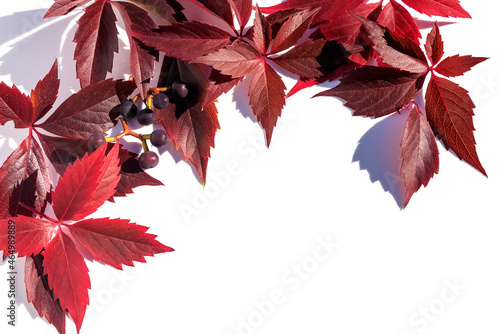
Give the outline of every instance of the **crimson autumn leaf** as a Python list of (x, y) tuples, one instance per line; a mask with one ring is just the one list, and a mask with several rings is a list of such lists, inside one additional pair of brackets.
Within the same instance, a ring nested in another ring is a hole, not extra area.
[(59, 86), (60, 81), (58, 77), (58, 65), (56, 60), (51, 69), (47, 75), (40, 81), (39, 81), (34, 90), (31, 91), (31, 100), (33, 107), (33, 124), (39, 120), (45, 116), (47, 112), (51, 109), (57, 98)]
[(403, 207), (407, 206), (412, 196), (422, 185), (426, 186), (434, 174), (437, 174), (439, 170), (439, 156), (438, 147), (432, 130), (425, 116), (416, 103), (409, 115), (401, 144), (402, 152), (402, 159), (401, 174), (404, 178), (405, 182), (405, 197)]
[(188, 0), (189, 2), (205, 11), (207, 13), (215, 16), (221, 19), (227, 23), (230, 27), (234, 29), (232, 8), (230, 2), (227, 0)]
[(326, 43), (326, 41), (322, 39), (310, 40), (300, 44), (284, 54), (272, 59), (276, 64), (292, 73), (296, 74), (304, 78), (315, 78), (321, 76), (322, 72), (319, 69), (321, 65), (317, 59), (321, 54)]
[(459, 0), (402, 0), (404, 3), (413, 8), (421, 13), (426, 14), (430, 16), (433, 15), (445, 17), (449, 17), (470, 18), (470, 14), (461, 7)]
[(257, 48), (261, 54), (266, 54), (271, 40), (272, 36), (271, 26), (269, 22), (263, 15), (259, 7), (256, 5), (256, 12), (254, 21), (255, 21), (253, 29), (253, 33), (252, 38)]
[[(15, 252), (21, 257), (40, 253), (52, 238), (53, 232), (55, 227), (53, 223), (37, 218), (22, 216), (18, 216), (15, 221)], [(9, 228), (8, 224), (0, 223), (0, 250), (9, 250)]]
[(19, 89), (14, 85), (11, 87), (2, 82), (0, 85), (0, 125), (4, 125), (7, 121), (13, 121), (16, 128), (27, 128), (33, 124), (34, 109), (31, 101), (29, 97), (19, 91)]
[(438, 77), (433, 72), (430, 81), (428, 85), (425, 97), (425, 107), (428, 120), (436, 136), (441, 139), (446, 148), (453, 150), (458, 157), (465, 161), (485, 175), (487, 175), (479, 160), (476, 150), (476, 144), (473, 133), (474, 129), (473, 122), (473, 109), (475, 106), (469, 96), (467, 91), (456, 84), (446, 79)]
[(425, 49), (428, 57), (431, 61), (431, 65), (436, 65), (441, 59), (444, 54), (444, 47), (442, 39), (437, 23), (435, 23), (430, 33), (428, 34), (425, 46)]
[(110, 3), (106, 0), (96, 0), (95, 3), (84, 9), (85, 13), (77, 22), (79, 26), (75, 34), (74, 42), (76, 42), (75, 55), (77, 76), (80, 80), (81, 87), (84, 88), (105, 79), (108, 72), (112, 71), (114, 52), (118, 52), (118, 32), (115, 23), (117, 20)]
[(341, 98), (347, 102), (344, 104), (354, 110), (353, 116), (363, 116), (378, 117), (385, 116), (398, 111), (413, 100), (422, 87), (425, 75), (411, 73), (390, 68), (382, 68), (370, 66), (365, 66), (348, 73), (344, 78), (340, 79), (340, 84), (336, 87), (318, 94), (315, 96), (333, 96)]
[(469, 55), (463, 56), (456, 55), (454, 56), (448, 57), (443, 60), (433, 69), (438, 73), (448, 77), (453, 77), (460, 76), (471, 70), (472, 67), (488, 59), (484, 57), (474, 57)]
[(418, 43), (421, 36), (419, 29), (410, 13), (406, 10), (407, 9), (393, 0), (390, 0), (384, 7), (379, 16), (377, 20), (378, 23), (388, 28), (398, 34), (402, 36), (408, 37), (417, 43)]
[(234, 11), (240, 26), (241, 27), (245, 27), (251, 15), (252, 11), (252, 0), (228, 0), (231, 6)]
[(55, 2), (49, 9), (45, 15), (44, 18), (46, 18), (64, 15), (70, 12), (77, 7), (85, 4), (91, 1), (92, 0), (54, 0)]

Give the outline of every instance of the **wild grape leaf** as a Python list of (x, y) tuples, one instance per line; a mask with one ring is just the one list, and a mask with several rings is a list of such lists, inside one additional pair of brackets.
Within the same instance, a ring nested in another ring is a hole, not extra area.
[(163, 26), (156, 30), (147, 32), (141, 31), (133, 31), (132, 35), (147, 45), (155, 48), (160, 51), (164, 51), (167, 56), (178, 58), (189, 61), (204, 55), (230, 44), (232, 35), (221, 29), (203, 22), (195, 21), (189, 21), (191, 22), (173, 23), (168, 26)]
[(324, 23), (319, 27), (323, 37), (332, 41), (336, 41), (342, 44), (349, 44), (354, 45), (362, 27), (362, 23), (350, 14), (352, 13), (367, 18), (376, 19), (381, 9), (381, 3), (377, 3), (373, 4), (368, 4), (355, 8), (348, 12), (344, 12)]
[(63, 175), (69, 165), (74, 163), (77, 159), (81, 159), (88, 151), (88, 140), (49, 136), (38, 132), (38, 137), (45, 153), (54, 168), (59, 175)]
[(435, 23), (430, 33), (428, 34), (425, 46), (425, 49), (428, 57), (431, 61), (431, 64), (434, 65), (438, 63), (441, 59), (444, 53), (444, 48), (442, 38), (437, 23)]
[(479, 160), (476, 150), (476, 144), (473, 133), (474, 129), (473, 122), (473, 109), (475, 106), (469, 96), (467, 91), (458, 85), (446, 79), (438, 77), (432, 73), (427, 89), (425, 99), (425, 105), (427, 118), (436, 136), (441, 139), (446, 149), (451, 149), (461, 159), (465, 161), (485, 175), (487, 175)]
[(209, 85), (207, 88), (207, 94), (204, 101), (203, 100), (202, 106), (206, 106), (217, 100), (216, 99), (222, 94), (226, 93), (234, 87), (240, 82), (242, 81), (242, 77), (234, 79), (230, 76), (221, 74), (220, 71), (213, 69), (210, 75), (209, 80), (210, 80)]
[[(167, 24), (171, 22), (175, 22), (174, 15), (175, 17), (176, 12), (168, 2), (164, 0), (129, 0), (133, 3), (140, 6), (149, 12), (153, 13), (165, 23)], [(178, 5), (177, 0), (173, 3)], [(181, 9), (182, 11), (182, 6)]]
[(406, 207), (414, 193), (418, 191), (422, 185), (426, 187), (433, 175), (438, 173), (439, 169), (439, 153), (437, 144), (432, 130), (425, 116), (417, 105), (415, 105), (409, 115), (401, 144), (402, 152), (402, 159), (401, 174), (404, 178), (405, 182), (405, 197), (403, 207)]
[(47, 112), (51, 109), (57, 98), (59, 87), (60, 81), (58, 77), (58, 64), (56, 60), (48, 74), (40, 81), (39, 81), (34, 90), (31, 91), (31, 100), (33, 107), (33, 124), (39, 120), (46, 115)]
[(230, 27), (234, 29), (232, 9), (230, 4), (228, 0), (187, 0), (192, 4), (203, 10), (207, 13), (214, 16), (219, 18), (226, 22)]
[(257, 48), (261, 54), (267, 54), (267, 50), (269, 46), (271, 39), (271, 28), (270, 24), (264, 15), (263, 15), (258, 6), (256, 6), (256, 11), (252, 36), (253, 41), (254, 41)]
[(305, 33), (310, 26), (313, 20), (315, 15), (320, 11), (317, 7), (316, 9), (312, 10), (307, 10), (301, 11), (293, 15), (283, 23), (276, 36), (272, 41), (271, 46), (271, 53), (277, 53), (285, 50), (291, 47), (300, 40), (299, 39), (303, 37)]
[(71, 232), (74, 238), (95, 258), (118, 269), (122, 269), (122, 265), (134, 266), (133, 261), (146, 262), (144, 256), (153, 256), (154, 254), (173, 251), (173, 249), (163, 245), (156, 240), (156, 235), (145, 233), (149, 228), (132, 223), (128, 220), (103, 218), (101, 219), (94, 219), (84, 220), (69, 226)]
[(0, 249), (6, 253), (9, 249), (9, 231), (15, 231), (15, 247), (14, 252), (18, 254), (18, 257), (23, 257), (32, 254), (36, 254), (40, 253), (50, 240), (55, 227), (53, 223), (31, 217), (21, 216), (21, 215), (13, 219), (15, 223), (14, 230), (9, 229), (11, 219), (4, 219), (0, 220)]
[(13, 121), (16, 128), (25, 128), (31, 126), (33, 123), (33, 115), (34, 113), (33, 106), (29, 97), (19, 91), (19, 89), (14, 85), (10, 87), (1, 81), (0, 86), (0, 125), (4, 125), (7, 121)]
[(340, 84), (336, 87), (318, 94), (315, 96), (333, 96), (341, 98), (346, 101), (345, 105), (354, 110), (353, 116), (359, 116), (378, 117), (385, 116), (398, 111), (412, 101), (422, 87), (425, 76), (419, 74), (411, 73), (390, 68), (384, 68), (369, 66), (365, 66), (348, 73), (344, 78), (340, 79)]
[(461, 7), (459, 0), (401, 0), (406, 4), (421, 13), (431, 16), (433, 15), (445, 17), (449, 17), (470, 18), (470, 14), (466, 10)]
[(380, 25), (384, 26), (398, 34), (402, 36), (408, 37), (417, 43), (419, 43), (419, 39), (421, 36), (420, 31), (413, 18), (406, 8), (399, 4), (394, 0), (390, 0), (384, 7), (377, 20)]
[(488, 59), (484, 57), (474, 57), (469, 55), (463, 56), (455, 55), (444, 59), (435, 67), (435, 71), (438, 73), (448, 77), (454, 77), (463, 75), (476, 65)]
[(252, 0), (228, 0), (235, 14), (241, 28), (245, 27), (251, 15), (252, 11)]
[(273, 58), (272, 60), (281, 67), (290, 72), (298, 75), (304, 78), (315, 78), (321, 76), (323, 73), (318, 69), (322, 66), (317, 59), (321, 54), (326, 41), (321, 39), (322, 40), (310, 40), (298, 45), (277, 58)]
[(54, 213), (60, 221), (77, 220), (81, 219), (94, 212), (108, 199), (112, 196), (119, 181), (118, 152), (118, 144), (113, 148), (108, 155), (104, 155), (107, 147), (103, 145), (93, 153), (85, 156), (80, 160), (76, 160), (74, 164), (68, 167), (65, 173), (60, 179), (52, 195)]
[(55, 3), (52, 5), (44, 16), (44, 18), (48, 18), (58, 16), (64, 15), (70, 12), (77, 7), (85, 4), (91, 1), (92, 0), (55, 0)]
[(269, 146), (271, 141), (273, 131), (278, 119), (285, 104), (285, 93), (286, 87), (278, 73), (265, 61), (256, 69), (251, 81), (249, 89), (250, 105), (253, 112), (262, 126), (266, 134), (267, 145)]
[(82, 88), (89, 86), (105, 79), (108, 72), (112, 71), (114, 52), (118, 52), (118, 32), (115, 23), (117, 20), (110, 3), (106, 0), (96, 0), (96, 2), (84, 9), (85, 13), (77, 22), (79, 26), (75, 34), (74, 42), (77, 44), (75, 50), (74, 57), (76, 61), (77, 78), (80, 78), (80, 84)]
[(40, 127), (54, 134), (64, 137), (87, 140), (94, 133), (104, 133), (111, 129), (114, 125), (110, 118), (109, 114), (112, 109), (119, 106), (130, 94), (135, 88), (135, 84), (130, 81), (116, 81), (109, 79), (84, 88), (71, 96), (58, 107)]
[(321, 22), (326, 21), (343, 13), (343, 12), (350, 11), (362, 4), (365, 0), (289, 0), (274, 6), (260, 8), (264, 14), (270, 14), (280, 10), (286, 10), (300, 8), (308, 8), (313, 9), (320, 8), (320, 10), (313, 20), (311, 24), (313, 26)]
[(26, 257), (24, 272), (25, 274), (24, 282), (26, 287), (26, 294), (28, 302), (32, 303), (40, 316), (46, 318), (49, 323), (55, 326), (59, 333), (64, 334), (66, 322), (65, 312), (61, 307), (58, 301), (54, 301), (52, 294), (49, 288), (47, 279), (43, 272), (43, 256), (40, 254)]
[(34, 215), (30, 211), (20, 206), (20, 202), (39, 211), (43, 211), (50, 196), (51, 186), (49, 172), (41, 148), (31, 135), (26, 138), (14, 152), (9, 156), (0, 169), (0, 202), (0, 218), (14, 217), (17, 214), (28, 216)]
[(368, 37), (373, 42), (373, 48), (379, 55), (382, 60), (388, 65), (400, 70), (415, 73), (427, 73), (428, 69), (427, 61), (425, 55), (418, 45), (410, 38), (401, 36), (387, 29), (382, 27), (376, 23), (363, 17), (352, 14), (359, 20), (361, 21)]
[(205, 64), (210, 66), (225, 75), (229, 75), (233, 78), (238, 78), (246, 75), (252, 72), (259, 64), (263, 59), (262, 54), (252, 46), (245, 42), (236, 42), (233, 44), (229, 45), (222, 49), (213, 52), (207, 55), (194, 59), (193, 62)]
[(44, 259), (44, 271), (47, 273), (49, 286), (53, 291), (54, 299), (59, 300), (62, 309), (68, 311), (76, 326), (79, 333), (89, 301), (88, 290), (91, 286), (88, 270), (83, 257), (79, 252), (71, 238), (64, 233), (61, 229), (58, 229), (56, 235), (50, 242), (43, 253)]
[(147, 47), (141, 42), (132, 36), (132, 31), (146, 31), (155, 29), (158, 27), (146, 11), (130, 3), (122, 2), (112, 2), (119, 11), (124, 22), (126, 31), (129, 38), (130, 48), (130, 63), (131, 71), (143, 100), (146, 100), (150, 79), (155, 75), (155, 64), (159, 57), (159, 53), (155, 49)]

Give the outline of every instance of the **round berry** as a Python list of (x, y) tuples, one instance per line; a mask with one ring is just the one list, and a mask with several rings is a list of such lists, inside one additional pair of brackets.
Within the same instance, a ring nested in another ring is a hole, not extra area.
[(137, 116), (137, 120), (139, 124), (144, 125), (150, 125), (156, 122), (156, 115), (153, 110), (146, 108), (138, 112)]
[(159, 162), (159, 158), (157, 154), (155, 152), (151, 151), (146, 151), (148, 152), (144, 152), (139, 156), (138, 161), (139, 165), (142, 169), (146, 169), (153, 168), (157, 166)]
[(121, 104), (119, 108), (119, 112), (124, 118), (129, 119), (130, 119), (136, 116), (138, 110), (136, 104), (130, 100), (128, 100)]
[(175, 95), (179, 97), (184, 98), (187, 96), (189, 91), (185, 83), (179, 81), (172, 83), (172, 90)]
[(91, 135), (88, 140), (88, 147), (90, 152), (94, 152), (96, 150), (101, 146), (106, 143), (106, 139), (105, 138), (102, 134), (96, 133), (95, 133)]
[(153, 106), (157, 109), (161, 109), (166, 108), (169, 104), (169, 100), (168, 96), (163, 93), (159, 93), (153, 96)]
[(167, 133), (163, 130), (154, 130), (151, 134), (150, 141), (152, 145), (156, 147), (160, 147), (164, 146), (167, 142), (168, 141), (168, 137)]

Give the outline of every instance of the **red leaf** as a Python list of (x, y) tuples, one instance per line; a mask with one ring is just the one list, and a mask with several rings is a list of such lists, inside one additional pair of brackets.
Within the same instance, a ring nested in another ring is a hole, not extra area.
[(242, 77), (252, 72), (259, 64), (263, 58), (262, 54), (256, 49), (247, 43), (245, 42), (235, 42), (235, 43), (217, 51), (215, 51), (205, 56), (194, 59), (193, 62), (202, 63), (210, 66), (219, 71), (223, 74), (232, 76), (234, 78)]
[(18, 214), (22, 214), (30, 217), (33, 213), (19, 206), (20, 202), (41, 212), (43, 212), (50, 194), (51, 188), (49, 173), (42, 150), (30, 134), (21, 144), (6, 160), (0, 170), (0, 190), (0, 218), (14, 217)]
[(149, 228), (131, 223), (127, 220), (103, 218), (104, 219), (92, 219), (81, 221), (69, 226), (71, 232), (75, 239), (95, 258), (118, 269), (122, 269), (122, 265), (134, 266), (133, 261), (146, 262), (144, 257), (160, 253), (173, 251), (173, 249), (162, 244), (156, 240), (156, 236), (151, 234), (145, 233)]
[(33, 118), (33, 123), (45, 116), (47, 112), (51, 109), (57, 98), (59, 87), (60, 80), (58, 78), (58, 64), (56, 59), (51, 69), (44, 79), (38, 82), (37, 86), (35, 88), (31, 93), (31, 101), (34, 109)]
[(256, 46), (260, 53), (266, 54), (271, 40), (271, 27), (268, 21), (261, 12), (259, 7), (256, 5), (256, 13), (254, 21), (253, 34), (252, 38), (256, 45)]
[(160, 19), (167, 24), (171, 22), (175, 22), (174, 16), (176, 14), (173, 8), (164, 0), (129, 0), (132, 2), (140, 6), (145, 9), (151, 13), (153, 13)]
[(55, 2), (49, 9), (43, 18), (47, 18), (64, 15), (70, 12), (77, 7), (85, 4), (91, 1), (92, 0), (55, 0)]
[(303, 37), (305, 33), (310, 26), (313, 20), (315, 15), (319, 12), (319, 9), (315, 9), (313, 10), (304, 10), (293, 15), (287, 20), (283, 24), (279, 30), (276, 36), (273, 40), (271, 45), (271, 49), (270, 53), (277, 53), (285, 50), (291, 47), (300, 40), (299, 39)]
[(435, 71), (445, 76), (449, 77), (453, 77), (460, 76), (469, 71), (473, 67), (478, 64), (488, 59), (483, 57), (473, 57), (469, 55), (463, 56), (455, 55), (444, 59), (435, 67)]
[(313, 26), (321, 22), (330, 20), (333, 17), (337, 16), (346, 11), (350, 11), (357, 7), (365, 1), (363, 0), (288, 0), (277, 5), (263, 8), (261, 8), (262, 12), (266, 14), (270, 14), (279, 10), (284, 10), (300, 8), (307, 8), (314, 9), (319, 8), (321, 9), (314, 18), (311, 25)]
[(383, 28), (376, 23), (360, 16), (354, 16), (361, 21), (369, 39), (372, 41), (374, 50), (378, 53), (381, 59), (388, 65), (401, 70), (414, 73), (427, 73), (428, 69), (427, 62), (425, 55), (418, 45), (410, 38), (397, 35), (389, 30)]
[(425, 102), (427, 118), (436, 136), (441, 139), (446, 149), (451, 149), (461, 159), (465, 161), (485, 175), (487, 175), (479, 160), (476, 150), (475, 144), (476, 144), (473, 133), (474, 129), (472, 116), (475, 105), (470, 98), (467, 91), (456, 84), (446, 79), (438, 77), (432, 74), (427, 90), (425, 98)]
[(262, 126), (266, 134), (267, 144), (269, 147), (271, 140), (273, 131), (285, 103), (285, 93), (286, 87), (278, 73), (266, 62), (263, 62), (257, 69), (251, 81), (249, 89), (250, 105), (253, 112)]
[(401, 144), (402, 152), (402, 159), (401, 174), (405, 180), (405, 194), (404, 207), (406, 207), (414, 193), (418, 191), (421, 186), (426, 187), (433, 175), (438, 173), (439, 169), (439, 153), (437, 144), (432, 130), (429, 123), (416, 104), (409, 115), (405, 130)]
[(231, 28), (234, 28), (233, 21), (233, 16), (230, 4), (228, 0), (187, 0), (192, 4), (203, 10), (207, 13), (223, 20), (228, 23)]
[(426, 40), (425, 49), (428, 57), (431, 61), (431, 64), (434, 65), (438, 63), (441, 59), (444, 53), (443, 41), (437, 23), (434, 23), (433, 29), (431, 31), (428, 35)]
[(89, 86), (105, 79), (108, 72), (112, 71), (114, 52), (118, 52), (118, 32), (115, 24), (116, 20), (111, 4), (106, 0), (96, 0), (95, 3), (84, 9), (85, 13), (77, 22), (79, 26), (75, 34), (74, 42), (77, 43), (74, 54), (76, 62), (77, 76), (80, 80), (80, 84), (82, 88)]
[(406, 4), (421, 13), (431, 16), (433, 15), (445, 17), (451, 17), (470, 18), (470, 14), (461, 7), (459, 0), (401, 0)]
[(59, 229), (56, 235), (49, 244), (43, 253), (44, 257), (44, 269), (48, 276), (49, 287), (53, 290), (54, 299), (59, 301), (62, 309), (68, 311), (75, 323), (78, 333), (81, 327), (89, 300), (88, 291), (91, 285), (87, 267), (83, 257), (79, 252), (74, 243), (68, 236)]
[(419, 29), (410, 13), (404, 7), (393, 0), (386, 4), (379, 16), (377, 20), (378, 23), (388, 28), (398, 34), (402, 36), (408, 37), (417, 43), (418, 43), (421, 36)]
[(59, 175), (63, 175), (65, 172), (68, 165), (73, 164), (77, 159), (81, 159), (88, 151), (88, 141), (83, 139), (76, 139), (48, 136), (38, 132), (38, 137), (45, 153), (54, 168)]
[(16, 128), (25, 128), (31, 126), (33, 123), (33, 112), (34, 114), (33, 106), (29, 97), (19, 91), (19, 90), (14, 84), (11, 88), (1, 81), (0, 86), (0, 125), (4, 125), (7, 121), (13, 121)]
[(45, 317), (49, 323), (55, 326), (59, 333), (64, 334), (66, 322), (65, 312), (61, 307), (58, 301), (54, 301), (52, 294), (49, 288), (47, 280), (43, 273), (43, 256), (39, 254), (35, 256), (31, 255), (26, 257), (24, 273), (25, 273), (24, 281), (26, 288), (26, 293), (28, 302), (32, 303), (40, 316), (41, 317)]
[(236, 15), (238, 21), (241, 28), (245, 27), (251, 15), (252, 11), (252, 0), (227, 0), (230, 4)]
[[(9, 250), (9, 235), (13, 235), (15, 243), (13, 244), (14, 248), (10, 254), (17, 253), (19, 258), (33, 254), (39, 254), (49, 242), (52, 236), (55, 225), (50, 222), (36, 218), (21, 216), (18, 217), (0, 220), (0, 250), (3, 250), (6, 255)], [(12, 224), (8, 222), (14, 222)]]
[(63, 137), (87, 140), (93, 133), (104, 133), (112, 128), (114, 125), (109, 116), (110, 111), (121, 104), (135, 88), (135, 83), (128, 81), (116, 81), (109, 79), (85, 88), (71, 96), (61, 104), (45, 122), (39, 126), (43, 129)]
[(369, 66), (365, 66), (348, 73), (344, 78), (340, 79), (340, 84), (336, 87), (318, 94), (315, 96), (333, 96), (341, 98), (346, 101), (345, 105), (354, 110), (353, 116), (358, 116), (381, 117), (398, 111), (412, 101), (422, 87), (425, 76), (389, 68), (382, 68)]
[(56, 216), (60, 221), (75, 220), (81, 219), (94, 212), (108, 199), (114, 194), (116, 186), (119, 180), (118, 156), (117, 158), (118, 145), (105, 157), (106, 146), (104, 145), (90, 155), (86, 155), (80, 160), (76, 160), (74, 164), (68, 167), (64, 175), (60, 178), (56, 188), (53, 194), (53, 209)]
[(368, 4), (355, 8), (351, 11), (342, 13), (320, 26), (320, 30), (324, 37), (329, 40), (336, 41), (340, 43), (354, 45), (361, 29), (362, 23), (350, 14), (352, 13), (367, 18), (377, 12), (381, 6), (381, 1), (380, 3)]
[(230, 76), (226, 75), (222, 75), (218, 70), (212, 70), (209, 78), (210, 82), (207, 88), (207, 95), (201, 106), (206, 106), (210, 104), (216, 100), (221, 94), (226, 93), (239, 83), (242, 79), (241, 77), (234, 79)]
[(147, 93), (149, 86), (149, 80), (155, 75), (155, 64), (159, 57), (158, 51), (147, 47), (142, 43), (136, 39), (132, 37), (132, 31), (145, 31), (157, 28), (157, 26), (146, 11), (132, 4), (123, 2), (112, 2), (119, 11), (125, 24), (126, 29), (130, 44), (130, 60), (131, 72), (134, 78), (142, 98), (145, 100), (147, 97)]
[(321, 65), (316, 58), (320, 56), (326, 41), (322, 39), (320, 40), (309, 40), (291, 49), (291, 50), (277, 58), (272, 59), (276, 64), (285, 69), (304, 78), (313, 78), (321, 76), (323, 74), (319, 69)]
[(166, 56), (174, 57), (189, 61), (226, 46), (231, 42), (230, 38), (232, 37), (228, 32), (216, 27), (202, 22), (195, 21), (174, 23), (172, 25), (160, 27), (160, 29), (152, 32), (134, 31), (133, 36), (149, 46), (154, 47), (158, 50), (166, 52)]

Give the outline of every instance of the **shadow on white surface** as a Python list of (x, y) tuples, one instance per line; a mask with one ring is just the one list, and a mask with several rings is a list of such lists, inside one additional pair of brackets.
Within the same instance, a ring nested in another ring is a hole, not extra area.
[(400, 144), (403, 136), (408, 114), (406, 110), (400, 114), (393, 114), (380, 121), (364, 134), (360, 140), (353, 156), (353, 162), (359, 162), (360, 170), (367, 170), (370, 176), (370, 180), (374, 183), (378, 181), (384, 190), (393, 196), (397, 205), (401, 208), (403, 207), (404, 193), (404, 179), (400, 176), (401, 160), (401, 151)]

